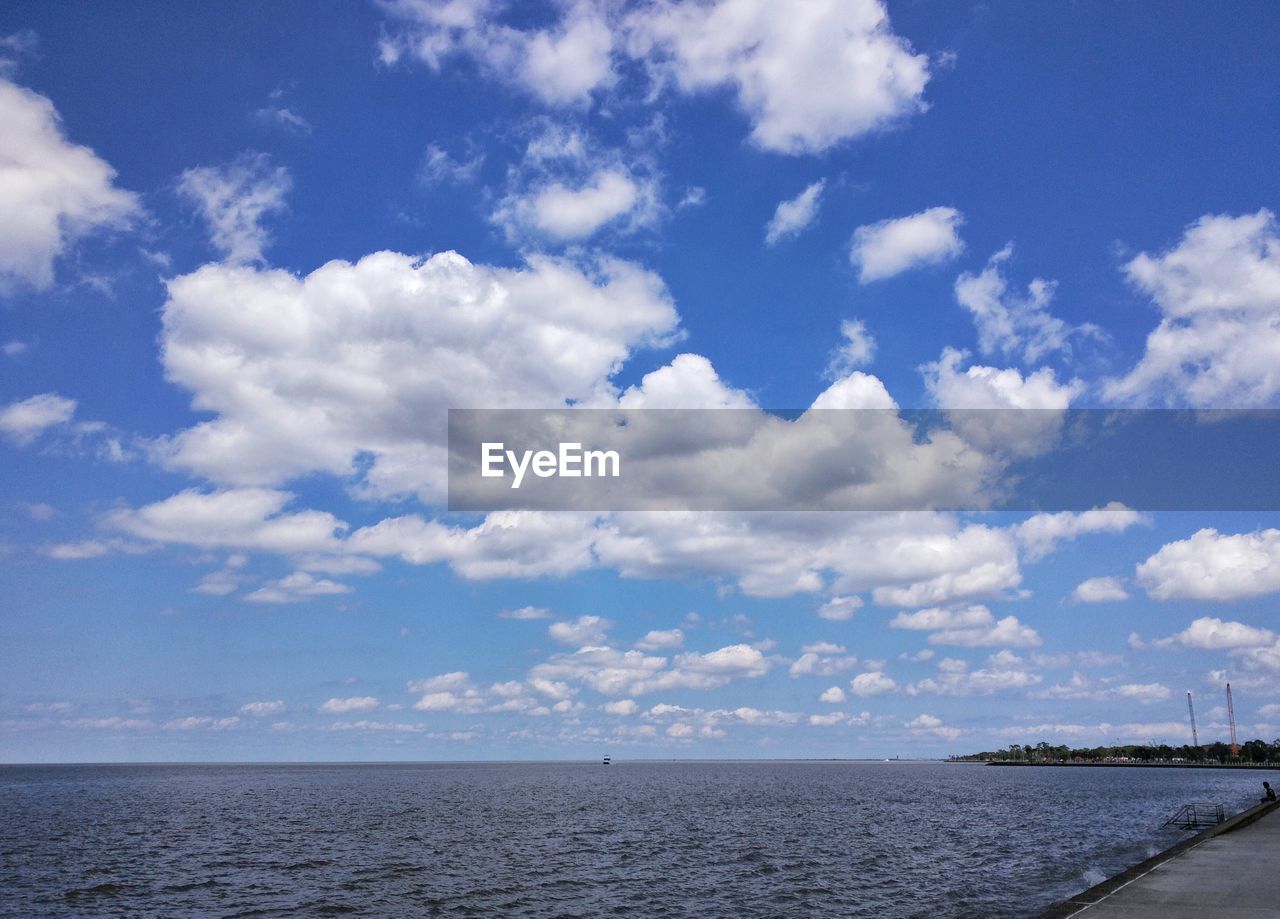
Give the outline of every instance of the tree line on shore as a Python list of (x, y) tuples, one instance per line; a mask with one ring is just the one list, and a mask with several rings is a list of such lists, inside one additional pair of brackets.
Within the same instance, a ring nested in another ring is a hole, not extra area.
[(1258, 738), (1240, 744), (1238, 754), (1233, 754), (1230, 745), (1219, 742), (1197, 746), (1190, 745), (1174, 746), (1166, 744), (1144, 745), (1138, 744), (1074, 748), (1063, 745), (1053, 745), (1043, 741), (1033, 744), (1012, 744), (1006, 749), (950, 757), (956, 761), (1050, 762), (1181, 762), (1234, 764), (1241, 763), (1280, 763), (1280, 737), (1269, 743)]

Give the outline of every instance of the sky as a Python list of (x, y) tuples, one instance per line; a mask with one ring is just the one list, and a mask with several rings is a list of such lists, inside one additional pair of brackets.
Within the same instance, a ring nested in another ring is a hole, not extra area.
[[(448, 511), (446, 419), (449, 408), (871, 409), (1280, 408), (1280, 85), (1275, 4), (950, 2), (849, 0), (516, 3), (424, 0), (315, 5), (14, 3), (0, 11), (0, 761), (398, 760), (747, 757), (934, 757), (1029, 743), (1189, 742), (1186, 691), (1194, 693), (1201, 741), (1227, 739), (1225, 681), (1231, 680), (1241, 739), (1280, 737), (1280, 534), (1274, 509), (1148, 511), (1106, 502), (1076, 511)], [(925, 468), (942, 490), (961, 487), (959, 468), (1016, 449), (992, 431), (969, 433), (936, 456), (908, 437), (877, 442), (879, 477)], [(740, 471), (766, 460), (761, 449), (736, 458)], [(736, 481), (713, 465), (706, 482)]]

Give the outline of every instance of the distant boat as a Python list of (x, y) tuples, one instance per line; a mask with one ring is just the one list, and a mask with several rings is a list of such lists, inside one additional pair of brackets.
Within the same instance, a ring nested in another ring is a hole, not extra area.
[(602, 760), (602, 764), (606, 766), (611, 765), (611, 758), (609, 755), (605, 755)]

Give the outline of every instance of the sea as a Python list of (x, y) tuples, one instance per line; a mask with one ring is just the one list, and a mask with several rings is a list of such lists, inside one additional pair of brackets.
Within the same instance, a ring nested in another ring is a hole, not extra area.
[(971, 764), (887, 762), (619, 762), (519, 763), (0, 766), (0, 915), (7, 917), (290, 917), (307, 916), (686, 917), (1004, 917), (1029, 916), (1175, 843), (1187, 834), (1160, 825), (1185, 802), (1223, 803), (1229, 815), (1257, 803), (1269, 772), (1152, 768), (1005, 768)]

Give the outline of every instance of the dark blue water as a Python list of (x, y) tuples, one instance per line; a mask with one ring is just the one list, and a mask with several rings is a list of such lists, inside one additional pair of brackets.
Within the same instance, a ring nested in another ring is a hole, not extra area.
[(1204, 770), (1013, 768), (939, 764), (771, 763), (620, 763), (612, 764), (454, 764), (297, 766), (0, 766), (0, 914), (7, 916), (600, 916), (1027, 916), (1181, 839), (1159, 825), (1178, 805), (1190, 801), (1225, 802), (1233, 813), (1256, 802), (1264, 773)]

